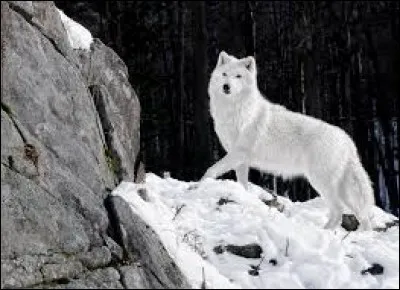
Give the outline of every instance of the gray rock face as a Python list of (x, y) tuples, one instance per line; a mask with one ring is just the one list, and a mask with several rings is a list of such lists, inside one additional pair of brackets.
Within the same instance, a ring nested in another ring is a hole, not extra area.
[[(97, 40), (93, 43), (91, 51), (78, 51), (71, 48), (63, 25), (53, 2), (1, 1), (1, 69), (2, 73), (1, 112), (1, 287), (64, 288), (120, 288), (136, 285), (153, 286), (154, 277), (161, 269), (146, 259), (129, 253), (133, 248), (124, 248), (113, 228), (118, 227), (104, 205), (104, 199), (120, 180), (134, 181), (134, 167), (139, 147), (139, 128), (140, 108), (137, 96), (128, 81), (127, 69), (121, 59), (110, 49)], [(177, 280), (166, 283), (173, 288), (182, 284)]]
[[(134, 181), (135, 174), (134, 169), (135, 160), (138, 153), (139, 145), (139, 121), (140, 117), (139, 104), (138, 100), (128, 81), (128, 69), (115, 52), (106, 46), (96, 38), (92, 45), (92, 51), (90, 55), (81, 50), (80, 56), (80, 61), (81, 69), (88, 83), (96, 105), (105, 134), (105, 140), (108, 146), (110, 158), (117, 164), (119, 169), (116, 173), (119, 180)], [(134, 120), (134, 122), (127, 122), (127, 120)]]
[(31, 1), (8, 1), (9, 5), (11, 5), (13, 8), (15, 10), (22, 14), (25, 14), (26, 17), (32, 18), (34, 15), (35, 11), (33, 7), (33, 2)]
[(133, 265), (131, 266), (124, 266), (120, 268), (120, 270), (122, 278), (122, 283), (126, 289), (147, 289), (152, 288), (147, 278), (146, 279), (146, 274), (143, 267), (140, 266), (142, 265)]
[(101, 269), (97, 269), (91, 272), (86, 273), (79, 278), (67, 283), (57, 285), (53, 288), (70, 289), (124, 289), (120, 281), (121, 277), (117, 269), (110, 267)]
[[(169, 255), (163, 245), (160, 241), (158, 236), (139, 216), (132, 212), (128, 203), (118, 196), (109, 197), (114, 212), (121, 228), (123, 227), (126, 237), (122, 238), (125, 248), (131, 253), (138, 255), (143, 266), (145, 266), (145, 272), (151, 268), (153, 278), (150, 282), (151, 288), (190, 288), (188, 282), (183, 276), (179, 268)], [(139, 283), (140, 279), (130, 276), (128, 278), (129, 283)]]
[(67, 34), (64, 28), (56, 7), (52, 1), (8, 1), (10, 8), (22, 15), (25, 19), (29, 21), (31, 25), (38, 29), (42, 34), (50, 40), (58, 51), (64, 55), (67, 59), (72, 61), (75, 60), (75, 56), (69, 44)]

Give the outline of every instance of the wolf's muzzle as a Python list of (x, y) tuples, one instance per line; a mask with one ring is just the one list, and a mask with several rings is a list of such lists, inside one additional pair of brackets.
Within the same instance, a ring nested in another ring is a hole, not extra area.
[(230, 86), (228, 84), (224, 84), (223, 86), (223, 90), (225, 94), (229, 94), (230, 92)]

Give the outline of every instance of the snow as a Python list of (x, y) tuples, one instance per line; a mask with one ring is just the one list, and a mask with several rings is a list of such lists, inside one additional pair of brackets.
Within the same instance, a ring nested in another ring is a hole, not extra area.
[[(258, 186), (251, 184), (248, 192), (241, 185), (231, 180), (221, 180), (207, 179), (201, 183), (180, 181), (169, 177), (161, 178), (154, 174), (147, 172), (145, 184), (123, 182), (111, 193), (125, 199), (130, 205), (132, 210), (139, 215), (156, 231), (170, 254), (194, 288), (199, 288), (203, 280), (203, 268), (207, 288), (227, 289), (232, 288), (372, 288), (399, 288), (399, 231), (397, 226), (390, 228), (386, 231), (348, 232), (341, 228), (334, 230), (326, 230), (322, 228), (328, 218), (328, 211), (322, 199), (318, 197), (310, 201), (293, 203), (288, 198), (280, 197), (276, 200), (284, 206), (282, 213), (275, 207), (267, 206), (261, 199), (272, 200), (272, 195)], [(234, 255), (226, 251), (221, 254), (214, 253), (214, 246), (230, 244), (242, 245), (257, 243), (263, 249), (262, 258), (246, 258)], [(394, 216), (388, 214), (376, 207), (373, 213), (373, 223), (375, 227), (383, 227), (385, 223), (395, 220)], [(382, 275), (361, 274), (362, 270), (369, 268), (374, 262), (383, 266), (384, 271)], [(149, 197), (149, 201), (144, 201), (136, 191), (145, 187)], [(257, 276), (249, 275), (250, 265), (260, 265)], [(234, 201), (221, 205), (217, 204), (222, 197)], [(273, 266), (271, 259), (275, 259), (277, 264)]]
[(73, 49), (81, 49), (90, 50), (91, 43), (93, 42), (93, 38), (90, 32), (84, 27), (67, 16), (66, 16), (64, 12), (58, 9), (61, 19), (65, 29), (66, 29), (69, 41)]

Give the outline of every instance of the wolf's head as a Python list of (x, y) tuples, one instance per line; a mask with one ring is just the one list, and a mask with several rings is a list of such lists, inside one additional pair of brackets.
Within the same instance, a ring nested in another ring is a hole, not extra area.
[(229, 55), (223, 51), (219, 55), (217, 64), (211, 76), (209, 87), (209, 91), (212, 95), (223, 96), (233, 98), (239, 95), (248, 95), (251, 90), (257, 88), (256, 79), (257, 79), (256, 72), (256, 66), (255, 59), (251, 56), (245, 58), (239, 59)]

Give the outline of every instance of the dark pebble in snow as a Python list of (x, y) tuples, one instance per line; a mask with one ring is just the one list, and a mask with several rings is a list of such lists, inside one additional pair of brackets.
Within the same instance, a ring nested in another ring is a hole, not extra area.
[(373, 263), (371, 267), (367, 269), (361, 271), (361, 274), (364, 275), (367, 273), (370, 273), (372, 275), (379, 275), (383, 274), (384, 270), (383, 266), (377, 263)]
[(215, 246), (213, 249), (213, 251), (217, 254), (222, 254), (224, 251), (224, 247), (220, 245), (219, 246)]
[(356, 231), (359, 225), (359, 223), (357, 219), (354, 215), (350, 214), (343, 214), (342, 217), (342, 221), (341, 225), (345, 230), (350, 231)]
[(149, 202), (150, 200), (149, 196), (148, 195), (147, 190), (144, 188), (139, 188), (137, 192), (138, 194), (144, 201)]
[(270, 259), (269, 262), (271, 264), (274, 266), (277, 265), (277, 260), (275, 259)]
[(268, 206), (271, 207), (276, 207), (279, 212), (283, 212), (284, 208), (284, 205), (278, 202), (276, 198), (268, 200), (266, 199), (262, 199), (260, 200)]
[(259, 275), (259, 271), (255, 269), (252, 269), (248, 271), (249, 274), (253, 276), (258, 276)]
[(245, 258), (260, 258), (263, 251), (261, 247), (257, 244), (253, 243), (254, 244), (249, 244), (242, 246), (232, 245), (228, 245), (226, 246), (226, 250), (231, 253)]
[(227, 198), (220, 198), (218, 202), (216, 203), (220, 206), (228, 203), (237, 203), (233, 200), (231, 200)]

